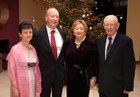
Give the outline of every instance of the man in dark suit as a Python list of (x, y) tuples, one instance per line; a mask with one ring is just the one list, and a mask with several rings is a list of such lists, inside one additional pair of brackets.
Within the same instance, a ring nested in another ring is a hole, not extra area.
[(119, 23), (117, 17), (113, 15), (109, 15), (105, 17), (103, 22), (103, 26), (107, 35), (107, 36), (102, 38), (98, 40), (97, 45), (98, 45), (99, 59), (99, 76), (98, 80), (99, 92), (99, 96), (102, 97), (128, 97), (128, 93), (131, 91), (133, 91), (134, 80), (135, 68), (135, 61), (133, 47), (132, 40), (127, 36), (121, 34), (117, 32), (117, 30), (119, 27)]
[[(59, 13), (57, 9), (53, 8), (49, 8), (46, 12), (45, 18), (46, 22), (46, 26), (45, 27), (40, 29), (34, 33), (34, 37), (33, 38), (32, 43), (36, 49), (37, 50), (37, 54), (39, 59), (39, 64), (41, 73), (42, 81), (42, 90), (41, 97), (50, 97), (51, 91), (52, 93), (52, 97), (61, 97), (62, 93), (63, 84), (64, 80), (64, 45), (66, 38), (66, 34), (59, 28), (57, 28), (57, 27), (59, 20)], [(52, 40), (52, 33), (53, 35), (53, 39), (55, 40)], [(55, 51), (53, 50), (54, 48), (55, 50)]]

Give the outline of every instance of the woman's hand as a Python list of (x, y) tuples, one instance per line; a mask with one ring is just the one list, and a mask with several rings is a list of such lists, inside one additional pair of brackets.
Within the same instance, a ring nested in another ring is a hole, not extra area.
[(18, 91), (14, 85), (11, 85), (10, 93), (11, 91), (11, 97), (19, 97), (19, 95)]
[(96, 84), (96, 77), (92, 77), (90, 80), (90, 88), (93, 88)]

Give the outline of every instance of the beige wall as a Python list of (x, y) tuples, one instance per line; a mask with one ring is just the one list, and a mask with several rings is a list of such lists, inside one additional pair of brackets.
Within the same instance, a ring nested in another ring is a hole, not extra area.
[(140, 7), (139, 3), (140, 5), (140, 0), (128, 0), (128, 8), (127, 23), (127, 35), (131, 37), (132, 38), (135, 52), (136, 61), (140, 61), (139, 59), (140, 55), (139, 57), (140, 51)]
[[(44, 19), (45, 11), (43, 7), (44, 7), (42, 3), (41, 5), (41, 0), (19, 0), (19, 20), (20, 22), (25, 21), (27, 21), (33, 23), (34, 26), (37, 27), (41, 25), (43, 23)], [(35, 20), (35, 23), (32, 21)]]
[[(136, 61), (139, 61), (140, 47), (140, 23), (139, 25), (140, 21), (140, 0), (128, 0), (128, 8), (127, 25), (127, 30), (126, 34), (132, 38), (134, 46)], [(25, 20), (31, 22), (34, 24), (35, 27), (37, 27), (43, 23), (44, 15), (45, 11), (43, 7), (44, 7), (43, 4), (41, 4), (40, 0), (19, 0), (19, 10), (20, 22)], [(35, 19), (35, 23), (33, 23), (33, 20), (34, 19)]]

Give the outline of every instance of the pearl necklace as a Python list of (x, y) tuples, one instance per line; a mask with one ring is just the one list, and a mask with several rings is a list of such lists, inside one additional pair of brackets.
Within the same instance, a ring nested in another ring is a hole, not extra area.
[(81, 42), (76, 42), (76, 39), (75, 41), (76, 47), (79, 48), (82, 42), (85, 40), (86, 36), (85, 35)]

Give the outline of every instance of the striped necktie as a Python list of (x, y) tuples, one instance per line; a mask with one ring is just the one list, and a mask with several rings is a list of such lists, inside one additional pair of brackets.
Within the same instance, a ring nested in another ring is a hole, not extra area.
[(106, 56), (108, 56), (108, 54), (112, 45), (112, 37), (107, 38), (109, 39), (109, 42), (107, 48)]

